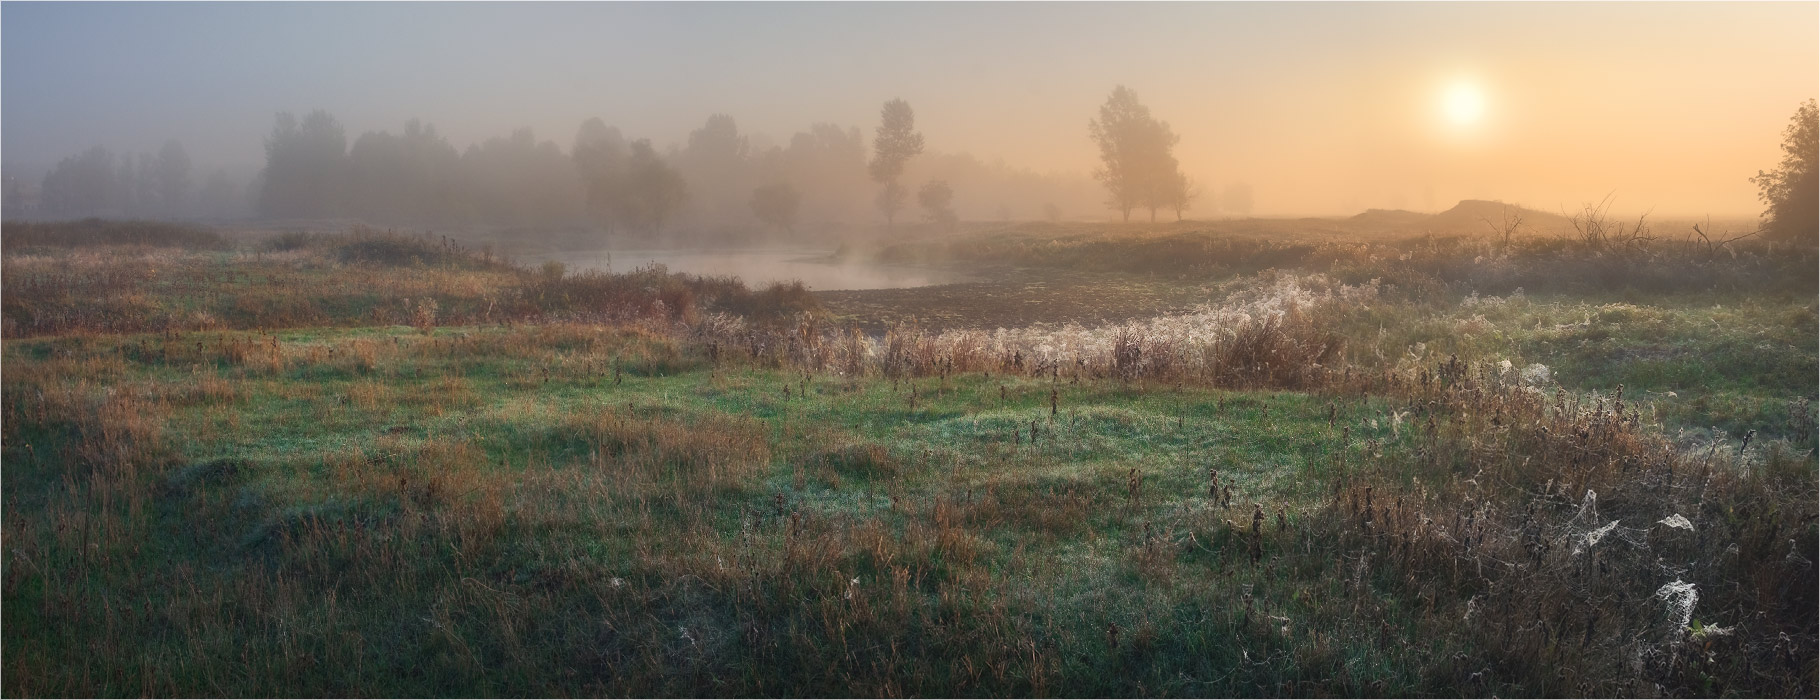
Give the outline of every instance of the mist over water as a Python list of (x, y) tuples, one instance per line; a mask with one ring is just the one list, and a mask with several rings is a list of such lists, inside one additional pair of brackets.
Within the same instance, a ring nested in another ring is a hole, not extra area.
[(823, 291), (909, 288), (962, 282), (971, 278), (958, 272), (927, 267), (833, 260), (826, 251), (803, 249), (756, 249), (702, 251), (670, 249), (601, 249), (520, 256), (520, 261), (535, 266), (551, 260), (562, 262), (569, 271), (600, 271), (623, 272), (655, 264), (665, 266), (669, 271), (706, 276), (734, 276), (754, 287), (800, 280), (810, 290)]

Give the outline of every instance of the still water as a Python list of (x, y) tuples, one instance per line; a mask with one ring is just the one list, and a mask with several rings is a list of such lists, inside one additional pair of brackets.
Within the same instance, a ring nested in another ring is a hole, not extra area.
[(738, 276), (750, 287), (759, 287), (772, 283), (799, 280), (812, 290), (856, 290), (918, 287), (966, 281), (966, 276), (954, 272), (919, 266), (889, 265), (860, 262), (829, 262), (826, 251), (773, 249), (706, 251), (655, 250), (608, 250), (578, 251), (520, 256), (520, 262), (535, 266), (549, 260), (560, 260), (570, 271), (597, 270), (625, 272), (653, 263), (664, 265), (671, 271), (706, 276)]

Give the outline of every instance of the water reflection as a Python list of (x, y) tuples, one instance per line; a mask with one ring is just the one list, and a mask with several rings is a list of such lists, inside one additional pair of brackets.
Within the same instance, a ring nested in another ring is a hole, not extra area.
[(594, 250), (521, 256), (520, 261), (534, 266), (549, 260), (560, 260), (570, 271), (607, 270), (623, 272), (653, 263), (665, 265), (672, 272), (714, 276), (737, 276), (750, 286), (762, 286), (775, 282), (800, 280), (812, 290), (855, 290), (917, 287), (966, 281), (966, 276), (954, 272), (926, 267), (849, 262), (831, 262), (826, 252), (798, 250), (740, 250), (718, 251), (652, 250)]

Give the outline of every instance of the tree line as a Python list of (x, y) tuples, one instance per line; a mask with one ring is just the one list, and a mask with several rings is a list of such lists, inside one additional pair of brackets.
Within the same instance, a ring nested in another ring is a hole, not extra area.
[[(219, 168), (197, 183), (190, 158), (179, 141), (169, 140), (155, 153), (119, 153), (97, 146), (64, 159), (42, 179), (35, 209), (49, 216), (109, 216), (150, 218), (230, 217), (245, 214), (244, 187)], [(5, 206), (9, 214), (21, 210), (28, 193), (24, 183), (8, 175), (4, 186)]]
[[(542, 226), (590, 225), (612, 230), (651, 232), (679, 222), (698, 228), (750, 226), (754, 222), (790, 233), (804, 222), (862, 222), (879, 218), (893, 228), (913, 206), (923, 223), (948, 231), (962, 219), (1064, 218), (1090, 212), (1088, 181), (1030, 173), (962, 154), (927, 153), (912, 107), (902, 99), (884, 102), (870, 145), (858, 128), (818, 122), (781, 144), (754, 143), (728, 114), (713, 114), (681, 144), (661, 152), (650, 140), (629, 138), (597, 117), (583, 122), (566, 148), (525, 128), (458, 149), (431, 124), (412, 119), (399, 130), (372, 130), (351, 139), (345, 127), (328, 111), (278, 114), (264, 142), (265, 167), (250, 182), (236, 183), (217, 169), (198, 187), (182, 145), (173, 139), (155, 154), (115, 154), (100, 146), (62, 160), (44, 179), (32, 208), (39, 215), (179, 218), (256, 216), (267, 219), (357, 219), (388, 224)], [(1096, 176), (1114, 192), (1114, 206), (1127, 217), (1134, 206), (1183, 212), (1199, 193), (1169, 155), (1175, 137), (1121, 86), (1093, 126), (1093, 138), (1118, 158)], [(26, 209), (23, 183), (8, 177), (5, 190), (9, 215)]]
[[(26, 184), (8, 174), (3, 187), (8, 216), (30, 209), (38, 215), (176, 218), (261, 216), (270, 219), (358, 218), (377, 223), (533, 226), (591, 225), (613, 230), (652, 232), (680, 220), (696, 227), (763, 225), (791, 233), (804, 221), (855, 223), (879, 216), (892, 228), (914, 197), (924, 223), (948, 231), (962, 219), (1061, 219), (1091, 196), (1078, 183), (984, 163), (964, 154), (927, 154), (910, 105), (901, 99), (883, 104), (870, 149), (859, 129), (818, 122), (781, 145), (755, 145), (730, 115), (714, 114), (681, 145), (660, 153), (649, 139), (631, 139), (597, 117), (583, 122), (567, 150), (525, 128), (458, 150), (431, 125), (412, 119), (398, 132), (368, 131), (349, 143), (344, 127), (325, 110), (303, 116), (279, 113), (265, 142), (266, 166), (251, 183), (237, 183), (219, 168), (198, 183), (189, 157), (179, 141), (169, 141), (155, 153), (116, 153), (98, 146), (64, 159), (45, 176), (33, 203)], [(1190, 208), (1213, 198), (1181, 169), (1173, 151), (1179, 140), (1170, 124), (1154, 116), (1129, 87), (1116, 86), (1086, 130), (1101, 156), (1093, 177), (1105, 193), (1104, 205), (1128, 222), (1133, 211), (1173, 212), (1179, 221)], [(1816, 159), (1820, 118), (1811, 99), (1799, 107), (1784, 134), (1784, 162), (1754, 177), (1765, 205), (1763, 234), (1780, 239), (1816, 240)], [(1243, 217), (1254, 204), (1249, 185), (1232, 182), (1219, 195), (1220, 210)]]

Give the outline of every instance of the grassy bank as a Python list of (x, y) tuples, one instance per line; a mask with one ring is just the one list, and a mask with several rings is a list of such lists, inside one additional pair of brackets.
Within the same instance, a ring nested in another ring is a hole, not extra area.
[[(4, 363), (4, 687), (13, 695), (1545, 695), (1806, 695), (1816, 684), (1816, 484), (1811, 419), (1789, 414), (1812, 390), (1813, 343), (1761, 353), (1813, 326), (1813, 299), (1711, 309), (1692, 297), (1641, 304), (1560, 296), (1410, 298), (1366, 282), (1290, 272), (1209, 282), (1205, 306), (1101, 327), (925, 328), (891, 322), (876, 336), (810, 308), (787, 288), (760, 291), (664, 273), (585, 277), (509, 267), (468, 251), (392, 254), (357, 237), (319, 237), (256, 250), (181, 249), (177, 266), (215, 276), (186, 278), (139, 246), (8, 253)], [(67, 296), (115, 294), (159, 310), (210, 304), (209, 292), (306, 298), (322, 313), (307, 323), (30, 326), (27, 315), (58, 297), (15, 286), (14, 265), (146, 269), (138, 277), (71, 273)], [(1715, 419), (1699, 400), (1754, 404), (1724, 414), (1751, 430), (1676, 434), (1677, 410)], [(435, 298), (436, 314), (375, 318), (356, 291), (382, 299)], [(1611, 355), (1661, 346), (1652, 366)], [(516, 299), (500, 316), (478, 315), (485, 299)], [(1639, 387), (1693, 385), (1671, 398)]]

